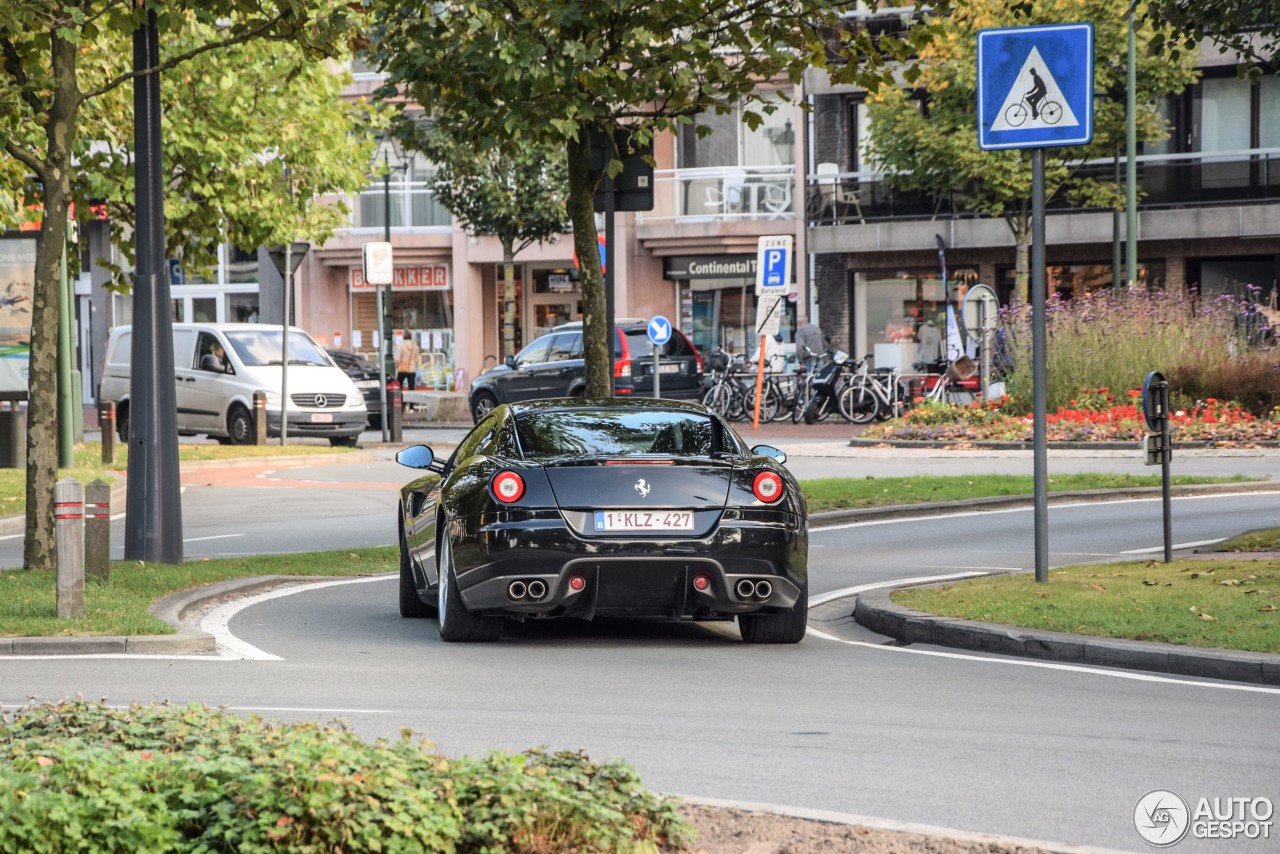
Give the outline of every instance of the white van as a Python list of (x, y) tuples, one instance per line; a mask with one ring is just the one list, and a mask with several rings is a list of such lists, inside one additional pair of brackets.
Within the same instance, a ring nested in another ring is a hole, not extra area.
[[(206, 434), (225, 444), (246, 444), (253, 441), (252, 403), (254, 391), (266, 391), (268, 436), (280, 436), (282, 384), (282, 326), (256, 323), (174, 323), (173, 336), (178, 434), (186, 435)], [(289, 327), (288, 436), (328, 438), (334, 446), (355, 446), (368, 414), (361, 391), (304, 330)], [(99, 399), (117, 404), (117, 426), (121, 441), (128, 440), (130, 413), (131, 325), (114, 327), (107, 345)]]

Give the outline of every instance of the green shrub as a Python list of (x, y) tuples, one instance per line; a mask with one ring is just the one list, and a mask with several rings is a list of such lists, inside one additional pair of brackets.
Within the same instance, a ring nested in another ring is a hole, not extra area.
[[(1239, 319), (1251, 310), (1256, 288), (1242, 298), (1225, 295), (1206, 300), (1185, 292), (1168, 293), (1133, 289), (1104, 289), (1065, 300), (1053, 295), (1046, 306), (1046, 398), (1049, 411), (1068, 406), (1082, 388), (1138, 389), (1149, 372), (1159, 370), (1169, 379), (1174, 406), (1185, 408), (1210, 398), (1237, 401), (1255, 415), (1265, 415), (1280, 403), (1280, 352), (1262, 347), (1267, 336), (1245, 334)], [(1028, 413), (1032, 406), (1031, 313), (1028, 306), (1014, 305), (1002, 311), (1002, 323), (1013, 366), (1006, 378), (1011, 412)]]
[(656, 851), (682, 847), (689, 832), (671, 803), (645, 790), (633, 770), (621, 763), (596, 764), (582, 754), (532, 752), (453, 760), (437, 754), (405, 733), (396, 741), (365, 742), (341, 724), (273, 723), (201, 707), (135, 706), (122, 710), (74, 701), (58, 706), (31, 706), (0, 718), (0, 851), (57, 852), (79, 850), (100, 852), (421, 851), (459, 852)]

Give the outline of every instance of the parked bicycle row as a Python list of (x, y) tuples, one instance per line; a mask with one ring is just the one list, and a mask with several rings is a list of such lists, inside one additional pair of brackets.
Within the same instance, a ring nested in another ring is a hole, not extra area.
[[(978, 387), (975, 367), (970, 359), (913, 364), (911, 371), (870, 367), (870, 356), (852, 360), (846, 352), (829, 349), (820, 355), (806, 348), (800, 371), (783, 373), (767, 371), (760, 383), (760, 421), (774, 421), (790, 417), (793, 422), (818, 423), (837, 413), (849, 422), (861, 424), (898, 417), (918, 401), (968, 403), (975, 399)], [(702, 402), (729, 420), (754, 420), (756, 407), (757, 373), (755, 366), (742, 357), (717, 349), (710, 355)]]

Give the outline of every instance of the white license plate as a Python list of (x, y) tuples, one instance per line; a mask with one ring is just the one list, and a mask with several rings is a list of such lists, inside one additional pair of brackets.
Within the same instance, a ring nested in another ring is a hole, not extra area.
[(329, 413), (313, 413), (310, 418), (312, 423), (333, 423), (333, 415)]
[(670, 364), (660, 364), (660, 373), (665, 374), (676, 374), (680, 373), (680, 365), (675, 363)]
[(693, 515), (691, 511), (595, 511), (595, 531), (601, 532), (693, 531)]

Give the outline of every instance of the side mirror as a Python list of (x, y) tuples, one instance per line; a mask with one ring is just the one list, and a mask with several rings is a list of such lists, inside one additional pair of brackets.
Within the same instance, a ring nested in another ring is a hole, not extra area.
[(516, 361), (514, 356), (506, 356), (504, 360), (504, 364), (509, 368), (514, 369), (516, 368)]
[(404, 448), (396, 454), (395, 460), (402, 465), (416, 469), (428, 469), (434, 461), (434, 454), (430, 447), (420, 444)]
[(770, 457), (780, 464), (785, 464), (787, 457), (785, 453), (781, 450), (772, 446), (762, 444), (755, 446), (751, 449), (753, 454)]

